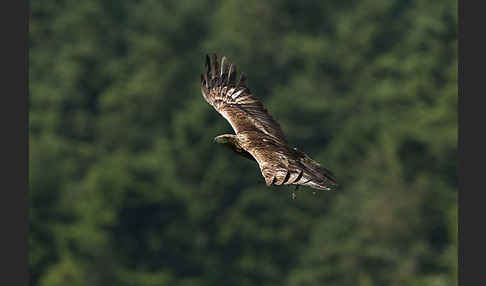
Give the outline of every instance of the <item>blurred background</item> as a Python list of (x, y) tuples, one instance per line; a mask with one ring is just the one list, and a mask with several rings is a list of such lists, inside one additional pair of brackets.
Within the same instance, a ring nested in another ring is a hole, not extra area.
[[(153, 1), (46, 0), (31, 2), (29, 45), (30, 158), (29, 253), (31, 286), (126, 285), (277, 285), (296, 286), (329, 285), (457, 285), (457, 190), (456, 167), (457, 139), (457, 0), (269, 1)], [(247, 74), (250, 88), (280, 123), (290, 142), (335, 173), (342, 188), (336, 192), (320, 192), (314, 197), (310, 189), (302, 188), (295, 201), (289, 198), (293, 187), (267, 187), (256, 163), (237, 156), (211, 141), (217, 135), (232, 132), (230, 125), (202, 98), (199, 85), (205, 54), (211, 52), (226, 56)]]

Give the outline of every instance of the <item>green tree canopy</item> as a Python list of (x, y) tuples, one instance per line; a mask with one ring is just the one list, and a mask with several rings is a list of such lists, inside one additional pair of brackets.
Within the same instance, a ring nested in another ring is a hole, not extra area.
[[(290, 286), (325, 285), (457, 285), (457, 186), (456, 171), (457, 129), (457, 2), (432, 0), (352, 1), (187, 1), (85, 1), (47, 0), (30, 2), (29, 63), (30, 148), (29, 181), (29, 253), (31, 284), (40, 286), (71, 285), (286, 285)], [(248, 75), (249, 87), (280, 123), (290, 142), (334, 172), (342, 188), (336, 192), (298, 192), (296, 200), (289, 200), (289, 187), (266, 187), (257, 164), (239, 158), (212, 143), (212, 138), (230, 130), (230, 126), (201, 97), (199, 78), (207, 52), (225, 55)]]

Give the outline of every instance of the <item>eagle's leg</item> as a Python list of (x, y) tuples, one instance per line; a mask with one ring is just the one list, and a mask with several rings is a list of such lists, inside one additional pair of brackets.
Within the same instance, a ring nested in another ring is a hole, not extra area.
[(295, 191), (296, 193), (299, 187), (299, 185), (296, 185), (294, 192), (293, 190), (291, 196), (292, 200), (296, 199), (296, 195)]

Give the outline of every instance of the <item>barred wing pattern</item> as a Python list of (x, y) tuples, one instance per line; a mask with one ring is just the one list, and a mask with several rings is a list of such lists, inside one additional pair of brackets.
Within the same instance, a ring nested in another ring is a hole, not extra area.
[(226, 57), (221, 58), (221, 67), (219, 67), (217, 58), (214, 53), (211, 60), (206, 56), (205, 74), (201, 75), (201, 89), (204, 99), (211, 105), (229, 122), (236, 133), (239, 146), (249, 153), (257, 162), (267, 185), (286, 185), (290, 184), (307, 186), (321, 190), (330, 190), (337, 186), (336, 182), (332, 173), (313, 160), (304, 153), (294, 148), (289, 147), (281, 128), (258, 99), (252, 95), (246, 84), (246, 75), (242, 73), (238, 82), (235, 84), (236, 72), (236, 67), (232, 64), (228, 66)]
[(216, 55), (212, 54), (213, 60), (211, 66), (209, 56), (206, 56), (206, 73), (201, 76), (201, 87), (203, 96), (207, 102), (213, 106), (231, 125), (236, 133), (247, 131), (259, 131), (280, 141), (287, 142), (279, 124), (274, 120), (260, 101), (250, 93), (249, 89), (246, 85), (246, 73), (241, 73), (239, 81), (235, 85), (236, 72), (236, 68), (233, 64), (229, 65), (225, 56), (221, 60), (221, 68), (219, 69)]

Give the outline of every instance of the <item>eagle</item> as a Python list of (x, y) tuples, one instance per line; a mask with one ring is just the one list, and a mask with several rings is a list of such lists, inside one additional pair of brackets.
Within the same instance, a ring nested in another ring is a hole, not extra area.
[[(210, 61), (210, 56), (206, 54), (205, 71), (201, 76), (200, 84), (203, 97), (210, 105), (228, 121), (236, 134), (223, 134), (214, 138), (214, 142), (221, 144), (238, 154), (246, 158), (257, 162), (267, 186), (276, 185), (296, 185), (295, 191), (300, 186), (305, 186), (320, 190), (335, 190), (338, 185), (332, 172), (322, 166), (303, 152), (294, 147), (290, 147), (279, 124), (268, 112), (260, 100), (251, 93), (247, 85), (247, 77), (245, 73), (241, 73), (238, 82), (236, 82), (237, 71), (235, 64), (230, 64), (224, 55), (221, 59), (221, 64), (219, 65), (217, 55), (213, 53)], [(291, 194), (295, 199), (295, 193)]]

